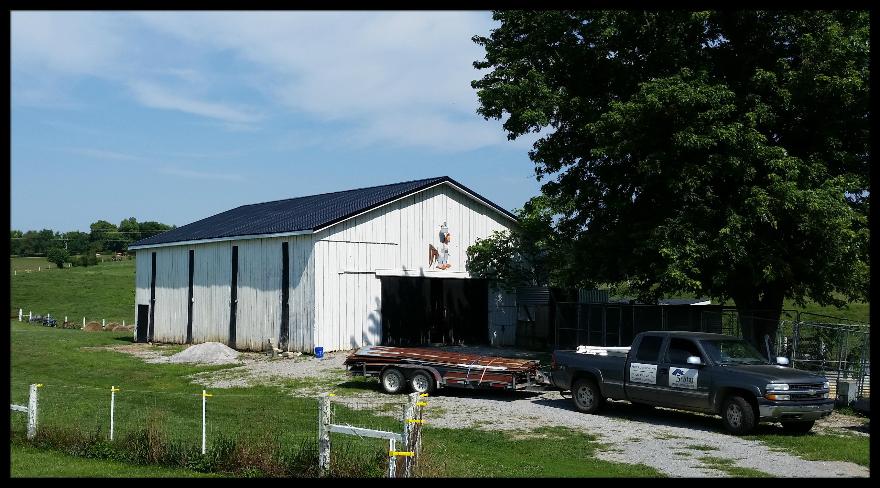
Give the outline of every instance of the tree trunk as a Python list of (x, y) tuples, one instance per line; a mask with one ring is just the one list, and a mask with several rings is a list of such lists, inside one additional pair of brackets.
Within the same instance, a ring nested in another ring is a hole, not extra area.
[(779, 322), (782, 311), (785, 292), (781, 287), (770, 284), (763, 289), (763, 293), (758, 294), (759, 290), (751, 290), (733, 297), (736, 306), (743, 339), (750, 343), (773, 363), (776, 355), (775, 345)]

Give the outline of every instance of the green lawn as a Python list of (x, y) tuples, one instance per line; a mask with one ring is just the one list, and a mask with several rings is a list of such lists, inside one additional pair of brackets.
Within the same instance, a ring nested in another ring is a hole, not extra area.
[(840, 461), (851, 462), (868, 467), (870, 458), (869, 451), (870, 437), (853, 434), (845, 435), (811, 434), (797, 436), (778, 434), (759, 435), (745, 437), (751, 439), (758, 440), (771, 447), (800, 457), (809, 460)]
[(10, 275), (14, 275), (13, 271), (17, 271), (19, 275), (29, 269), (35, 272), (40, 268), (45, 271), (47, 267), (52, 268), (52, 270), (58, 269), (55, 264), (51, 263), (44, 257), (12, 257), (10, 260)]
[[(16, 316), (20, 307), (26, 316), (29, 310), (36, 315), (44, 315), (48, 313), (60, 320), (66, 315), (70, 321), (81, 322), (83, 317), (88, 321), (110, 321), (133, 323), (134, 319), (135, 269), (134, 260), (117, 262), (107, 262), (94, 266), (59, 269), (54, 268), (49, 271), (26, 273), (19, 272), (16, 276), (10, 276), (11, 290), (11, 316)], [(12, 263), (26, 259), (40, 259), (38, 258), (12, 258)]]
[(215, 475), (180, 469), (173, 469), (155, 466), (132, 465), (114, 461), (98, 459), (85, 459), (50, 450), (43, 450), (20, 444), (11, 444), (11, 456), (13, 460), (10, 467), (10, 473), (12, 477), (148, 477), (173, 477), (177, 478), (190, 477), (210, 477)]
[[(120, 388), (116, 398), (115, 434), (118, 439), (151, 423), (161, 426), (171, 440), (191, 446), (201, 445), (201, 385), (190, 383), (189, 375), (227, 368), (223, 366), (197, 366), (174, 364), (148, 364), (133, 356), (99, 348), (104, 346), (132, 344), (129, 333), (88, 333), (77, 330), (54, 329), (11, 321), (11, 401), (26, 405), (28, 384), (41, 382), (39, 429), (63, 429), (71, 426), (109, 436), (110, 385)], [(569, 433), (562, 429), (547, 429), (544, 438), (519, 438), (515, 435), (473, 430), (437, 429), (426, 426), (423, 444), (426, 454), (426, 475), (442, 476), (659, 476), (659, 472), (647, 467), (594, 460), (592, 453), (601, 446), (590, 436)], [(316, 441), (318, 402), (313, 398), (289, 396), (286, 381), (278, 385), (211, 390), (207, 405), (207, 429), (209, 450), (221, 435), (257, 444), (268, 439), (288, 447)], [(404, 396), (389, 396), (369, 404), (370, 410), (349, 409), (340, 405), (334, 406), (334, 422), (390, 431), (400, 431), (403, 423), (397, 418), (374, 414), (380, 411), (401, 412)], [(388, 448), (384, 441), (333, 434), (333, 452), (356, 453), (347, 457), (364, 459), (368, 475), (381, 476), (384, 470), (382, 453)], [(12, 451), (13, 472), (26, 472), (33, 457)], [(22, 439), (25, 429), (25, 415), (15, 414), (11, 423), (13, 437)], [(71, 467), (87, 473), (94, 462), (85, 460), (81, 467)], [(345, 379), (340, 387), (325, 386), (343, 393), (351, 381)]]

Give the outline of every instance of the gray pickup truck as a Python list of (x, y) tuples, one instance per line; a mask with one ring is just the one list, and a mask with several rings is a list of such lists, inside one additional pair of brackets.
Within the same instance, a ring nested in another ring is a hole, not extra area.
[(741, 339), (726, 335), (692, 332), (649, 331), (637, 334), (631, 347), (601, 347), (581, 346), (576, 350), (557, 350), (553, 354), (550, 376), (551, 383), (562, 390), (570, 390), (576, 409), (586, 413), (596, 413), (608, 399), (629, 401), (635, 405), (668, 407), (720, 415), (725, 428), (734, 434), (747, 434), (760, 421), (781, 422), (784, 430), (793, 433), (808, 433), (816, 420), (832, 412), (834, 400), (829, 398), (829, 384), (825, 377), (786, 367), (787, 358), (776, 358), (776, 364), (771, 364), (752, 345)]

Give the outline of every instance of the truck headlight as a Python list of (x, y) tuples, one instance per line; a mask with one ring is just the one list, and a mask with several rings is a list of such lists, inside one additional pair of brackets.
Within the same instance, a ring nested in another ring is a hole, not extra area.
[(765, 390), (770, 391), (787, 391), (790, 389), (789, 384), (781, 383), (771, 383), (766, 385)]
[(830, 389), (830, 383), (827, 381), (826, 380), (823, 384), (823, 389)]
[(774, 401), (786, 401), (791, 399), (790, 395), (774, 394), (768, 393), (765, 397), (766, 399)]

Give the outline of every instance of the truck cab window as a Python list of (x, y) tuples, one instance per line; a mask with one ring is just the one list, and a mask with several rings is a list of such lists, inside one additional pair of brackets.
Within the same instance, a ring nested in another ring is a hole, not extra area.
[(651, 361), (655, 362), (658, 360), (660, 349), (663, 339), (661, 336), (643, 336), (637, 350), (636, 359), (640, 361)]
[(667, 359), (670, 363), (674, 364), (687, 365), (687, 357), (694, 356), (700, 357), (703, 362), (705, 362), (705, 360), (694, 342), (690, 340), (679, 338), (671, 338), (667, 354)]

